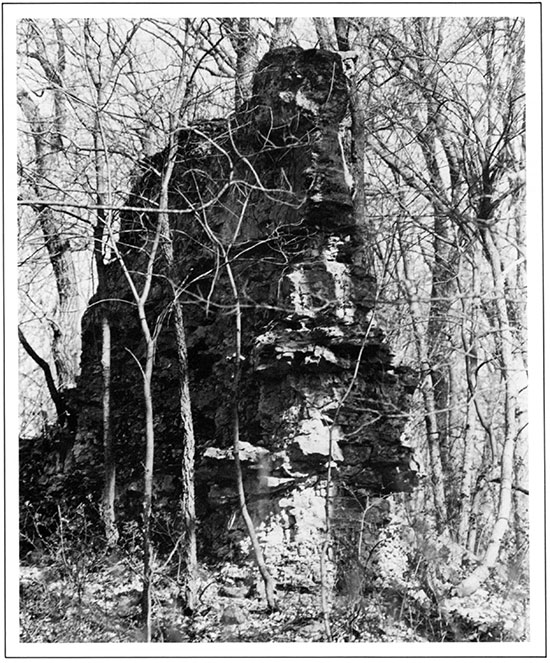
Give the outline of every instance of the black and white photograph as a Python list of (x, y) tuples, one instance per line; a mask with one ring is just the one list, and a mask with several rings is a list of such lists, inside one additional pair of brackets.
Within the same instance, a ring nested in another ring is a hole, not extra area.
[(6, 613), (8, 652), (23, 656), (350, 656), (535, 656), (546, 652), (545, 444), (543, 420), (542, 45), (541, 3), (169, 4), (5, 3), (3, 7), (5, 259), (5, 381)]

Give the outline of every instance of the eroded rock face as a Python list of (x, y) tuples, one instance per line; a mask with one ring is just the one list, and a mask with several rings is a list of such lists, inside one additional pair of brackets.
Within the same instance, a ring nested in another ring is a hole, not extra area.
[[(324, 519), (323, 482), (331, 454), (336, 493), (345, 486), (359, 497), (412, 489), (416, 477), (409, 467), (411, 452), (400, 440), (414, 383), (407, 371), (393, 367), (393, 357), (381, 331), (371, 318), (375, 278), (364, 269), (362, 235), (353, 218), (352, 189), (342, 137), (342, 123), (348, 107), (347, 83), (338, 54), (326, 51), (291, 48), (269, 52), (259, 65), (249, 106), (229, 121), (211, 122), (181, 131), (178, 161), (171, 180), (170, 206), (183, 212), (171, 215), (178, 275), (186, 308), (191, 391), (197, 444), (197, 496), (205, 533), (210, 526), (216, 539), (218, 524), (237, 508), (231, 456), (231, 396), (235, 346), (235, 304), (224, 267), (223, 250), (227, 252), (241, 298), (243, 371), (240, 392), (242, 456), (251, 508), (267, 540), (310, 540)], [(131, 355), (143, 357), (143, 344), (131, 297), (118, 263), (108, 265), (108, 286), (113, 300), (107, 307), (113, 330), (113, 412), (119, 459), (119, 483), (128, 485), (140, 476), (143, 439), (143, 421), (140, 373)], [(154, 393), (157, 446), (156, 476), (178, 475), (182, 443), (178, 415), (177, 355), (169, 311), (170, 294), (159, 258), (148, 307), (151, 325), (167, 310), (158, 346)], [(75, 458), (100, 450), (100, 341), (98, 307), (93, 301), (85, 318), (81, 386), (83, 409)], [(138, 281), (144, 269), (156, 220), (153, 214), (124, 214), (121, 219), (121, 250)], [(128, 202), (129, 207), (148, 206), (158, 193), (159, 177), (166, 154), (160, 153), (147, 162)], [(156, 504), (165, 509), (168, 501), (159, 494)]]

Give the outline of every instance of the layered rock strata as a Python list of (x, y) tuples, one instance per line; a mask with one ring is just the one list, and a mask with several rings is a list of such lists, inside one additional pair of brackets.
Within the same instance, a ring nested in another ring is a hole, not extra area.
[[(416, 478), (410, 467), (411, 450), (400, 442), (414, 381), (406, 370), (394, 366), (391, 351), (374, 319), (375, 280), (366, 267), (368, 250), (353, 212), (353, 186), (346, 161), (344, 126), (348, 103), (347, 82), (338, 53), (286, 47), (266, 54), (257, 69), (251, 102), (230, 120), (210, 121), (180, 130), (177, 162), (170, 181), (170, 213), (178, 287), (185, 306), (193, 415), (197, 444), (197, 501), (204, 541), (240, 546), (235, 485), (231, 447), (231, 398), (235, 360), (235, 325), (238, 308), (242, 316), (242, 377), (239, 389), (241, 452), (251, 510), (266, 542), (305, 540), (324, 529), (326, 467), (332, 462), (333, 496), (352, 494), (359, 504), (368, 495), (411, 490)], [(143, 407), (140, 371), (135, 360), (143, 359), (144, 345), (131, 294), (118, 261), (107, 264), (108, 303), (93, 299), (84, 320), (80, 422), (74, 462), (83, 464), (101, 451), (100, 310), (107, 311), (113, 331), (112, 406), (119, 471), (120, 508), (137, 509), (143, 450)], [(154, 379), (158, 518), (176, 508), (182, 444), (179, 416), (179, 389), (171, 294), (164, 264), (159, 256), (147, 309), (151, 328), (162, 321)], [(155, 212), (124, 212), (120, 219), (119, 249), (139, 288), (152, 247), (157, 217)], [(129, 207), (155, 208), (167, 153), (163, 152), (145, 162), (127, 202)], [(240, 298), (235, 302), (225, 263), (229, 264)]]

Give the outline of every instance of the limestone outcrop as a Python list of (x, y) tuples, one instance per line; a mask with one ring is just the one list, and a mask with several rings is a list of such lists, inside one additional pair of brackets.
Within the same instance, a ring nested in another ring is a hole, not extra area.
[[(413, 489), (416, 474), (410, 468), (411, 450), (400, 441), (416, 380), (405, 368), (394, 367), (392, 352), (374, 318), (375, 278), (368, 272), (364, 236), (353, 215), (353, 186), (348, 169), (345, 128), (348, 101), (347, 82), (338, 53), (290, 48), (269, 52), (258, 65), (251, 102), (229, 119), (200, 123), (180, 130), (177, 162), (170, 181), (170, 213), (178, 286), (185, 305), (193, 417), (197, 441), (197, 497), (203, 540), (219, 540), (220, 524), (229, 521), (236, 507), (231, 447), (231, 394), (234, 365), (236, 305), (225, 267), (227, 255), (238, 290), (242, 322), (242, 376), (239, 392), (242, 459), (252, 512), (266, 538), (306, 536), (323, 525), (323, 486), (329, 461), (333, 464), (334, 496), (353, 494), (355, 502), (369, 496)], [(112, 328), (112, 401), (121, 509), (139, 510), (138, 489), (143, 451), (143, 408), (140, 371), (134, 358), (142, 359), (144, 346), (130, 291), (117, 260), (106, 266), (108, 303), (93, 299), (84, 319), (79, 431), (74, 452), (75, 465), (101, 458), (100, 308), (106, 309)], [(181, 457), (177, 356), (172, 320), (171, 295), (164, 264), (159, 256), (147, 309), (151, 326), (161, 322), (154, 381), (156, 439), (157, 517), (176, 509)], [(119, 248), (139, 287), (150, 252), (157, 220), (154, 211), (121, 213)], [(168, 154), (163, 152), (145, 161), (126, 205), (151, 210), (158, 201), (160, 177)]]

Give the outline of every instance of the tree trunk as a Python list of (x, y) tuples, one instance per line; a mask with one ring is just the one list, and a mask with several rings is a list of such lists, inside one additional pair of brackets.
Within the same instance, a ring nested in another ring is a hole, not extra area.
[(282, 18), (276, 18), (271, 36), (270, 45), (270, 49), (277, 49), (288, 45), (290, 41), (292, 27), (296, 19), (292, 17), (284, 17)]
[[(172, 235), (167, 214), (161, 213), (158, 218), (161, 231), (161, 249), (166, 265), (172, 291), (174, 314), (174, 326), (177, 350), (180, 397), (180, 414), (183, 432), (181, 514), (183, 531), (181, 547), (185, 571), (182, 583), (182, 598), (187, 609), (191, 611), (195, 608), (197, 588), (196, 518), (195, 507), (195, 438), (193, 426), (189, 385), (189, 373), (184, 313), (175, 281), (175, 276)], [(168, 185), (174, 162), (169, 161), (163, 180), (160, 199), (160, 208), (165, 210), (168, 203)]]
[[(248, 510), (244, 488), (242, 468), (240, 458), (240, 432), (239, 403), (241, 380), (241, 366), (242, 318), (239, 294), (227, 251), (222, 248), (226, 265), (226, 270), (234, 299), (235, 307), (235, 342), (233, 407), (233, 450), (240, 510), (248, 532), (257, 565), (264, 582), (267, 603), (270, 610), (274, 610), (276, 605), (273, 580), (266, 565), (262, 549), (259, 542), (253, 522)], [(245, 205), (242, 214), (244, 215)]]
[(449, 438), (447, 422), (449, 407), (449, 395), (450, 391), (449, 378), (448, 355), (450, 351), (448, 335), (449, 316), (456, 291), (456, 271), (453, 267), (452, 243), (449, 220), (436, 202), (434, 208), (432, 283), (430, 297), (431, 301), (428, 322), (427, 335), (428, 339), (436, 415), (438, 420), (439, 442), (444, 470), (449, 476), (453, 470), (449, 457)]
[(156, 340), (151, 333), (145, 310), (145, 305), (148, 299), (152, 283), (154, 266), (160, 239), (160, 223), (157, 228), (149, 260), (142, 292), (138, 294), (131, 276), (126, 265), (122, 263), (123, 270), (134, 295), (146, 350), (146, 356), (145, 367), (142, 371), (145, 418), (145, 446), (143, 508), (143, 542), (144, 550), (142, 606), (146, 629), (146, 641), (150, 643), (152, 634), (152, 622), (153, 550), (151, 536), (152, 503), (155, 442), (154, 417), (154, 410), (152, 392), (152, 380), (156, 347)]
[(316, 17), (312, 19), (314, 24), (318, 39), (320, 48), (327, 50), (336, 50), (334, 40), (331, 31), (329, 21), (327, 18), (321, 17)]
[(157, 223), (155, 235), (148, 255), (146, 271), (143, 275), (143, 287), (141, 293), (137, 290), (135, 281), (114, 239), (112, 226), (106, 227), (114, 253), (129, 287), (136, 306), (139, 321), (145, 347), (145, 368), (138, 362), (142, 376), (144, 403), (145, 427), (145, 447), (143, 505), (142, 513), (143, 519), (143, 579), (142, 612), (146, 627), (146, 641), (150, 643), (152, 634), (152, 596), (153, 574), (152, 566), (153, 556), (151, 533), (154, 457), (155, 447), (154, 408), (151, 388), (156, 348), (156, 341), (160, 329), (159, 320), (152, 335), (145, 309), (151, 289), (160, 239), (160, 223)]
[(462, 436), (464, 441), (462, 462), (458, 466), (461, 472), (459, 495), (459, 509), (456, 521), (457, 541), (464, 548), (469, 549), (470, 529), (475, 527), (476, 511), (474, 507), (475, 496), (474, 487), (476, 473), (480, 466), (486, 444), (491, 457), (495, 456), (492, 424), (488, 422), (480, 396), (478, 382), (478, 370), (480, 366), (480, 321), (481, 289), (480, 268), (482, 257), (480, 244), (476, 243), (468, 257), (470, 273), (467, 282), (467, 291), (458, 280), (458, 293), (460, 298), (462, 318), (460, 322), (461, 341), (467, 390), (466, 421)]
[(403, 265), (405, 274), (404, 285), (410, 312), (414, 337), (422, 376), (420, 387), (423, 400), (427, 442), (429, 454), (431, 487), (434, 505), (436, 525), (439, 531), (449, 535), (446, 499), (444, 487), (445, 481), (440, 451), (440, 435), (432, 368), (427, 342), (427, 330), (423, 328), (424, 313), (421, 309), (415, 292), (411, 289), (411, 276), (406, 249), (402, 246)]
[[(57, 375), (57, 390), (62, 393), (74, 388), (79, 370), (79, 355), (78, 340), (80, 336), (79, 316), (80, 308), (80, 296), (78, 290), (78, 281), (69, 241), (65, 235), (63, 224), (57, 218), (51, 207), (46, 204), (37, 209), (38, 219), (55, 279), (58, 301), (55, 319), (51, 321), (53, 337), (52, 344), (52, 354)], [(34, 189), (39, 200), (47, 201), (52, 198), (51, 187), (46, 184), (60, 171), (59, 152), (59, 145), (56, 133), (49, 128), (47, 123), (41, 116), (38, 108), (27, 92), (23, 91), (18, 93), (18, 100), (28, 123), (34, 140), (36, 156), (36, 174), (34, 180)], [(59, 191), (54, 191), (53, 196), (59, 195)]]
[(183, 523), (183, 558), (185, 571), (182, 592), (184, 602), (188, 610), (194, 610), (196, 606), (197, 584), (197, 559), (195, 497), (195, 439), (192, 419), (187, 352), (187, 346), (182, 307), (181, 303), (177, 302), (175, 312), (175, 325), (178, 353), (180, 384), (180, 412), (182, 420), (184, 435), (182, 466), (181, 514)]
[(108, 311), (107, 294), (104, 263), (105, 247), (104, 236), (110, 237), (111, 221), (110, 212), (104, 211), (112, 206), (110, 179), (110, 172), (107, 149), (101, 115), (106, 105), (105, 92), (103, 82), (95, 71), (90, 54), (86, 48), (85, 55), (87, 69), (96, 92), (93, 137), (94, 147), (94, 161), (96, 180), (96, 198), (98, 210), (94, 235), (94, 254), (98, 283), (97, 293), (100, 299), (102, 342), (101, 362), (102, 366), (102, 409), (104, 460), (104, 484), (102, 508), (106, 539), (108, 548), (117, 544), (119, 534), (116, 524), (115, 502), (116, 492), (116, 462), (112, 432), (111, 409), (111, 329)]
[[(57, 180), (56, 174), (62, 171), (61, 156), (64, 149), (63, 136), (67, 134), (66, 119), (66, 99), (63, 82), (66, 65), (65, 42), (61, 23), (53, 18), (56, 52), (47, 54), (44, 42), (33, 21), (29, 21), (33, 51), (31, 57), (39, 63), (53, 91), (53, 115), (50, 121), (42, 116), (37, 105), (26, 91), (18, 91), (18, 100), (29, 126), (34, 141), (36, 157), (36, 171), (33, 184), (37, 198), (46, 201), (58, 196), (62, 189), (52, 191), (52, 183)], [(38, 211), (38, 218), (56, 283), (58, 298), (58, 304), (55, 318), (50, 322), (53, 336), (52, 353), (57, 375), (57, 389), (62, 393), (75, 388), (79, 369), (80, 311), (81, 307), (77, 276), (69, 240), (66, 235), (65, 228), (50, 207), (44, 205)]]
[(475, 592), (486, 579), (497, 562), (503, 539), (508, 527), (512, 504), (512, 490), (514, 471), (514, 452), (517, 435), (516, 407), (517, 397), (514, 381), (514, 359), (513, 355), (514, 339), (511, 331), (506, 302), (505, 277), (499, 253), (490, 228), (482, 228), (482, 239), (491, 268), (494, 286), (496, 313), (499, 325), (500, 342), (498, 350), (500, 357), (500, 368), (504, 391), (505, 413), (505, 429), (500, 464), (500, 484), (498, 509), (490, 540), (480, 565), (466, 578), (461, 582), (457, 589), (458, 596), (467, 596)]
[[(143, 390), (145, 410), (145, 436), (146, 448), (144, 468), (143, 526), (143, 546), (144, 554), (143, 577), (143, 612), (146, 629), (146, 641), (150, 643), (152, 636), (152, 597), (153, 571), (152, 567), (153, 555), (151, 536), (152, 499), (155, 441), (153, 413), (153, 405), (151, 388), (154, 358), (154, 343), (147, 331), (144, 335), (146, 336), (146, 363), (143, 375)], [(145, 322), (145, 312), (141, 305), (140, 318)]]
[(115, 502), (116, 492), (116, 464), (113, 445), (111, 418), (111, 329), (107, 315), (102, 313), (102, 352), (103, 430), (104, 456), (104, 481), (103, 504), (103, 517), (107, 546), (111, 547), (117, 544), (119, 534), (116, 524)]
[[(180, 396), (180, 414), (183, 431), (181, 514), (183, 528), (180, 551), (185, 571), (181, 584), (182, 599), (188, 612), (195, 609), (197, 590), (197, 560), (195, 494), (195, 442), (189, 385), (189, 373), (184, 311), (180, 300), (174, 258), (173, 236), (168, 215), (165, 211), (161, 211), (158, 217), (160, 233), (160, 247), (172, 293), (172, 304), (174, 311), (174, 324), (178, 361), (178, 369)], [(168, 155), (162, 175), (159, 202), (160, 210), (167, 210), (169, 206), (169, 187), (178, 154), (178, 127), (182, 112), (185, 112), (190, 83), (188, 76), (188, 70), (193, 57), (192, 53), (187, 53), (181, 64), (176, 94), (174, 100), (175, 104), (185, 86), (184, 102), (178, 109), (172, 109), (170, 120), (171, 129), (168, 144)]]
[(476, 432), (478, 423), (474, 404), (473, 403), (473, 397), (470, 397), (467, 408), (466, 428), (464, 432), (464, 443), (461, 467), (461, 474), (459, 494), (459, 511), (457, 521), (457, 541), (460, 546), (467, 550), (471, 519), (472, 515), (473, 501), (472, 491), (474, 484), (475, 469), (477, 464), (476, 451)]
[(230, 40), (236, 55), (235, 80), (235, 109), (239, 109), (251, 94), (252, 86), (252, 80), (257, 62), (257, 57), (258, 37), (259, 27), (257, 19), (241, 17), (237, 19), (224, 19), (224, 24), (228, 30)]

